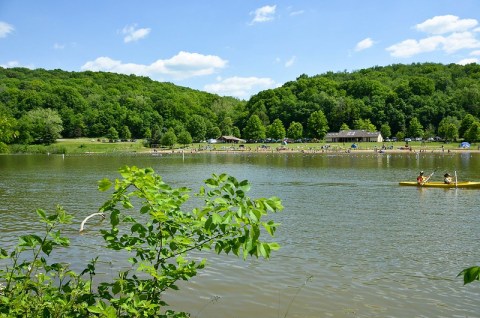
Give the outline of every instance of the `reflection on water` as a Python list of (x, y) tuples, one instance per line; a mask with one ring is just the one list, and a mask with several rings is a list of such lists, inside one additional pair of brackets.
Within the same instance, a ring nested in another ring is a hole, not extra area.
[[(226, 172), (252, 182), (251, 197), (276, 195), (282, 198), (285, 210), (273, 218), (282, 224), (277, 233), (277, 239), (283, 248), (266, 261), (253, 259), (246, 262), (230, 256), (208, 254), (209, 266), (190, 282), (180, 284), (182, 290), (168, 295), (167, 299), (176, 308), (191, 312), (196, 317), (282, 317), (287, 313), (287, 317), (478, 317), (478, 299), (480, 292), (475, 284), (464, 286), (456, 276), (461, 269), (478, 263), (480, 219), (478, 215), (479, 192), (475, 190), (398, 187), (398, 181), (414, 180), (419, 170), (437, 171), (432, 178), (440, 181), (444, 171), (457, 171), (460, 180), (480, 180), (480, 156), (473, 154), (352, 154), (347, 155), (297, 154), (241, 154), (219, 155), (203, 154), (159, 157), (143, 156), (0, 156), (0, 245), (15, 243), (17, 235), (36, 228), (34, 208), (53, 209), (57, 203), (76, 215), (75, 224), (67, 231), (75, 248), (62, 253), (77, 264), (90, 260), (101, 241), (97, 231), (103, 224), (88, 223), (89, 231), (82, 235), (78, 234), (79, 224), (84, 217), (96, 211), (106, 198), (104, 193), (96, 192), (96, 181), (104, 177), (117, 177), (117, 169), (123, 165), (151, 166), (174, 186), (187, 186), (195, 189), (212, 173)], [(117, 253), (102, 254), (102, 276), (111, 277), (119, 265)]]

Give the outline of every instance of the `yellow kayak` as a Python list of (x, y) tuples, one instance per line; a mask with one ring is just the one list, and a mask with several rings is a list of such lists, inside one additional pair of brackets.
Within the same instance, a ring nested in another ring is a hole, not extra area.
[(420, 185), (415, 181), (413, 182), (400, 182), (399, 185), (404, 186), (428, 187), (443, 188), (465, 188), (480, 189), (480, 182), (472, 182), (468, 181), (462, 182), (457, 182), (455, 185), (455, 182), (448, 184), (443, 183), (445, 182), (431, 181), (424, 183), (426, 184)]

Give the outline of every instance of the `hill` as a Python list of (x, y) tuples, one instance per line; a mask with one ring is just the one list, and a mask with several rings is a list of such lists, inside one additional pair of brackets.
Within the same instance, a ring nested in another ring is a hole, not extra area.
[[(480, 139), (480, 123), (476, 133), (470, 129), (480, 116), (480, 66), (476, 64), (467, 65), (423, 63), (407, 65), (398, 64), (382, 67), (374, 67), (351, 72), (328, 73), (312, 76), (302, 75), (278, 88), (262, 91), (245, 101), (229, 97), (224, 97), (167, 83), (154, 81), (146, 77), (100, 72), (70, 72), (55, 70), (16, 68), (0, 69), (0, 124), (0, 142), (11, 143), (26, 143), (45, 140), (33, 132), (34, 118), (39, 117), (51, 118), (58, 114), (61, 121), (61, 135), (65, 138), (106, 136), (117, 133), (121, 137), (160, 139), (169, 130), (178, 137), (187, 131), (194, 142), (227, 134), (252, 139), (292, 137), (312, 137), (321, 139), (327, 131), (336, 131), (343, 129), (381, 130), (384, 137), (426, 137), (439, 135), (448, 139), (465, 137), (471, 141)], [(54, 112), (41, 112), (31, 113), (39, 109), (49, 109)]]

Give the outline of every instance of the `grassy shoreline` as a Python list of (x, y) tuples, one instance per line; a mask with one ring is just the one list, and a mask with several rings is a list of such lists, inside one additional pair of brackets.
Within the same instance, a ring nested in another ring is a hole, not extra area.
[[(18, 153), (69, 154), (116, 154), (137, 153), (141, 154), (188, 153), (237, 153), (241, 152), (248, 153), (290, 153), (294, 152), (307, 153), (362, 153), (366, 152), (379, 153), (419, 153), (480, 152), (480, 143), (472, 144), (470, 148), (466, 149), (459, 148), (460, 142), (445, 143), (439, 142), (409, 142), (407, 148), (405, 143), (401, 142), (388, 142), (382, 143), (368, 142), (357, 143), (357, 149), (352, 148), (350, 143), (294, 143), (286, 145), (282, 145), (277, 143), (265, 144), (229, 144), (219, 143), (215, 144), (199, 143), (195, 143), (187, 146), (177, 145), (173, 148), (150, 148), (144, 147), (143, 140), (124, 142), (109, 142), (101, 139), (81, 138), (76, 139), (60, 139), (55, 143), (49, 146), (37, 145), (14, 145), (10, 146), (10, 153)], [(384, 145), (386, 149), (381, 149)]]

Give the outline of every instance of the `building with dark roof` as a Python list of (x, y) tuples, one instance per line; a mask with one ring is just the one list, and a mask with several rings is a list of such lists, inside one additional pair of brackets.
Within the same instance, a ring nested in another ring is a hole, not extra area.
[(342, 130), (337, 133), (333, 132), (327, 133), (325, 138), (326, 142), (349, 142), (347, 143), (354, 142), (383, 142), (383, 138), (380, 132), (370, 132), (363, 130)]

